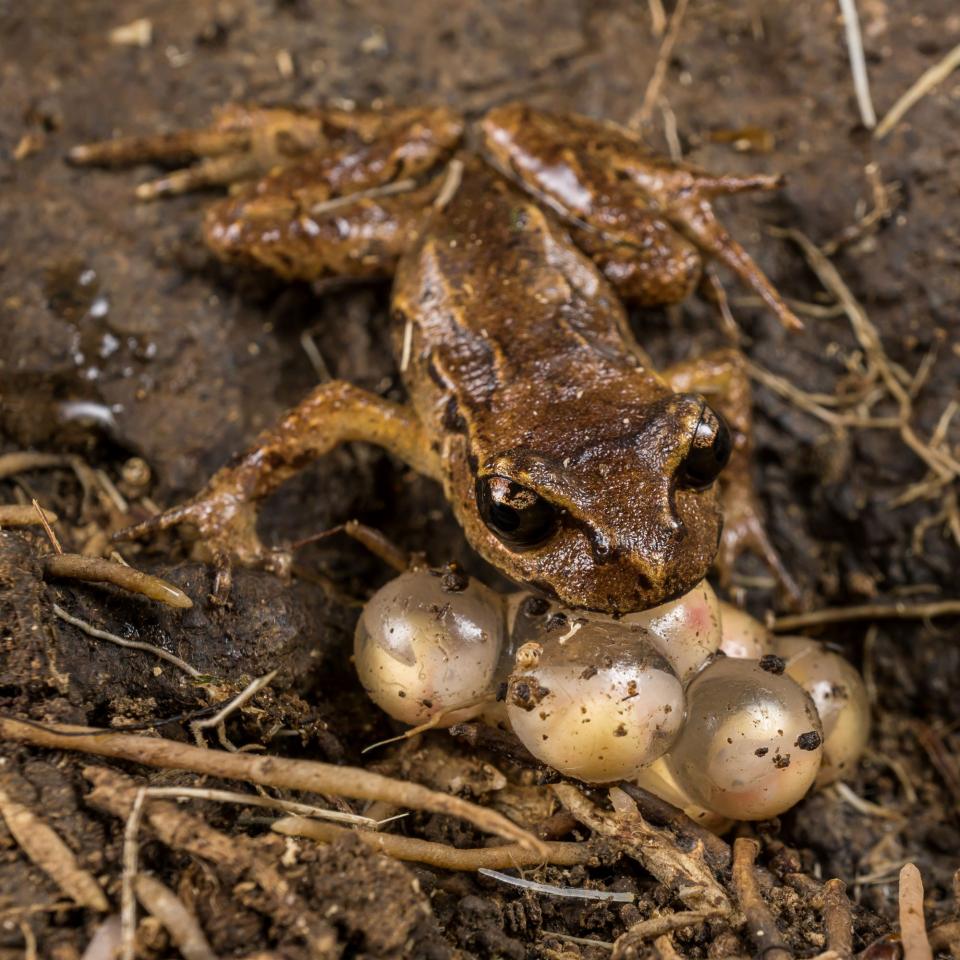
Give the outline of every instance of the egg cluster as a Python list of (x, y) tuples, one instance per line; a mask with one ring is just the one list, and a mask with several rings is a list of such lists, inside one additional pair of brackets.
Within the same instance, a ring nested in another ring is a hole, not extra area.
[(717, 598), (706, 580), (677, 601), (617, 619), (600, 614), (565, 610), (527, 593), (502, 596), (456, 571), (416, 569), (391, 580), (364, 606), (355, 637), (355, 664), (364, 689), (385, 712), (404, 723), (447, 725), (474, 718), (509, 727), (534, 756), (563, 774), (597, 784), (631, 779), (704, 821), (764, 819), (788, 810), (813, 786), (838, 780), (856, 763), (869, 735), (869, 706), (861, 677), (848, 661), (805, 637), (773, 637), (757, 620)]

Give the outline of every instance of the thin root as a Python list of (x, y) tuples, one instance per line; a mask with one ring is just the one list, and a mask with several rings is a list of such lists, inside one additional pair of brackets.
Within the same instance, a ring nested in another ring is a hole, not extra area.
[(94, 877), (80, 866), (73, 852), (53, 829), (35, 812), (10, 798), (4, 789), (0, 788), (0, 811), (10, 833), (28, 858), (54, 881), (59, 889), (79, 906), (89, 909), (104, 912), (110, 908), (108, 900)]
[(911, 108), (960, 66), (960, 44), (958, 44), (939, 62), (926, 70), (896, 102), (876, 128), (873, 135), (877, 139), (881, 139), (888, 135), (906, 113)]
[(174, 665), (193, 678), (198, 679), (204, 677), (202, 673), (180, 658), (154, 645), (144, 641), (127, 640), (105, 630), (96, 627), (81, 619), (70, 614), (57, 604), (53, 603), (53, 611), (56, 616), (81, 630), (88, 635), (114, 643), (122, 647), (148, 652)]
[(899, 909), (900, 931), (904, 954), (904, 960), (933, 960), (933, 955), (926, 929), (924, 916), (922, 879), (918, 868), (912, 863), (907, 863), (901, 868), (899, 876)]
[(543, 857), (547, 849), (541, 841), (497, 812), (413, 783), (397, 780), (359, 768), (302, 760), (209, 750), (161, 738), (122, 734), (61, 725), (41, 726), (10, 718), (0, 718), (0, 737), (19, 742), (122, 759), (152, 767), (185, 770), (221, 778), (241, 780), (266, 786), (368, 800), (381, 800), (395, 805), (463, 818), (481, 830), (501, 836)]
[(193, 601), (179, 588), (162, 579), (111, 560), (95, 557), (88, 557), (77, 554), (56, 554), (43, 558), (44, 576), (93, 582), (109, 583), (129, 592), (136, 593), (179, 609), (187, 609), (193, 607)]
[(596, 860), (597, 852), (593, 844), (552, 841), (544, 843), (543, 856), (517, 844), (478, 848), (455, 848), (446, 844), (393, 834), (349, 830), (316, 820), (308, 820), (301, 817), (287, 817), (272, 823), (272, 829), (282, 835), (308, 838), (323, 843), (330, 843), (350, 834), (376, 851), (399, 860), (417, 862), (441, 869), (474, 872), (481, 868), (502, 869), (538, 866), (548, 864), (571, 866), (590, 863)]
[(948, 600), (928, 603), (910, 604), (899, 601), (892, 603), (874, 603), (844, 607), (830, 608), (778, 617), (772, 622), (772, 628), (775, 632), (786, 633), (812, 626), (850, 621), (896, 619), (927, 619), (943, 616), (953, 616), (960, 615), (960, 600)]
[(747, 931), (759, 954), (767, 960), (792, 960), (792, 956), (781, 935), (771, 912), (761, 897), (755, 870), (755, 862), (759, 849), (759, 844), (751, 838), (739, 837), (734, 842), (733, 855), (732, 882), (747, 920)]

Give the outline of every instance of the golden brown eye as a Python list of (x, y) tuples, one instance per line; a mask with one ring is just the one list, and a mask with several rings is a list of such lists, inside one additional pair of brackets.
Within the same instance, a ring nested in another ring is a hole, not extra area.
[(682, 486), (693, 489), (704, 489), (710, 486), (716, 479), (729, 460), (732, 449), (732, 440), (729, 429), (721, 417), (709, 407), (705, 405), (696, 429), (687, 455), (680, 469), (679, 479)]
[(534, 546), (548, 537), (557, 525), (557, 511), (555, 507), (535, 492), (506, 477), (495, 475), (477, 477), (476, 486), (476, 495), (479, 514), (486, 525), (496, 536), (507, 544), (523, 548)]

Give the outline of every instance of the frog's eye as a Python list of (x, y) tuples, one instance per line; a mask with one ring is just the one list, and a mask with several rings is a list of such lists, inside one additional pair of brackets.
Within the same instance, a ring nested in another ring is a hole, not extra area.
[(706, 404), (694, 433), (690, 448), (680, 469), (679, 480), (684, 487), (695, 489), (703, 489), (710, 486), (716, 479), (729, 460), (732, 449), (732, 441), (729, 429), (721, 417)]
[(557, 526), (557, 511), (555, 507), (535, 492), (504, 476), (490, 475), (478, 477), (476, 483), (476, 495), (479, 514), (486, 525), (496, 536), (507, 544), (523, 548), (534, 546), (548, 537)]

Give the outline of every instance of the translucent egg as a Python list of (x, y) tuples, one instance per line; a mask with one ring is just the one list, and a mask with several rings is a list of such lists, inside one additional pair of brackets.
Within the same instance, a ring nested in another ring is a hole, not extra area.
[(569, 610), (527, 593), (511, 594), (507, 599), (507, 620), (513, 648), (516, 649), (541, 627), (543, 621), (559, 613), (565, 616), (642, 629), (652, 643), (672, 665), (683, 682), (687, 682), (719, 647), (721, 640), (721, 621), (718, 598), (710, 585), (705, 579), (685, 595), (675, 600), (642, 612), (633, 613), (617, 618), (598, 613)]
[(823, 730), (815, 705), (806, 692), (789, 677), (763, 669), (756, 661), (720, 657), (702, 670), (687, 687), (687, 722), (666, 760), (678, 786), (698, 805), (726, 817), (741, 820), (765, 819), (782, 813), (799, 801), (813, 784), (819, 770), (823, 753)]
[(775, 642), (775, 652), (786, 661), (785, 672), (811, 696), (820, 716), (824, 733), (824, 761), (816, 782), (820, 786), (842, 779), (855, 766), (867, 743), (870, 731), (870, 706), (863, 680), (854, 666), (843, 657), (824, 648), (821, 644), (803, 637), (779, 637)]
[(517, 649), (515, 668), (508, 681), (506, 700), (507, 717), (515, 734), (533, 755), (563, 774), (591, 782), (607, 782), (628, 778), (666, 752), (684, 723), (684, 698), (681, 683), (667, 660), (655, 648), (642, 630), (625, 628), (623, 624), (554, 615), (534, 640), (529, 640)]
[(671, 663), (681, 680), (686, 683), (717, 650), (721, 642), (721, 618), (718, 598), (709, 583), (704, 579), (695, 588), (676, 600), (645, 611), (626, 615), (619, 622), (633, 626), (640, 626), (647, 630), (653, 643)]
[(728, 602), (720, 601), (721, 635), (720, 650), (728, 656), (732, 658), (758, 660), (773, 651), (773, 637), (764, 625), (746, 612)]
[(633, 779), (637, 785), (680, 809), (695, 822), (715, 832), (721, 832), (730, 826), (731, 818), (722, 816), (695, 803), (677, 783), (666, 757), (662, 757), (640, 771)]
[(354, 649), (355, 665), (361, 682), (371, 699), (392, 717), (407, 724), (419, 724), (440, 713), (447, 713), (444, 722), (456, 723), (480, 714), (484, 697), (493, 693), (495, 675), (504, 639), (502, 598), (475, 580), (460, 575), (420, 569), (406, 572), (385, 585), (367, 602), (356, 628)]

